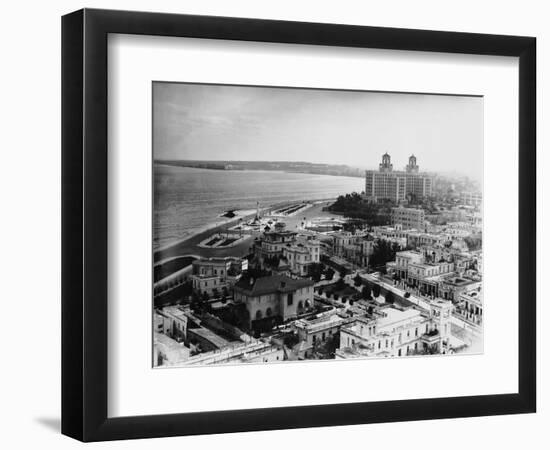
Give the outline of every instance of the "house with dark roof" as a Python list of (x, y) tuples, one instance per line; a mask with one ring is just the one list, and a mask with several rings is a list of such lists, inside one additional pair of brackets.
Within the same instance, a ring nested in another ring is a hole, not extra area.
[(259, 278), (242, 278), (234, 287), (234, 300), (236, 304), (244, 303), (249, 314), (249, 324), (252, 328), (254, 321), (271, 320), (275, 323), (276, 319), (284, 321), (294, 318), (313, 307), (314, 288), (314, 282), (306, 279), (294, 279), (284, 275), (273, 275)]

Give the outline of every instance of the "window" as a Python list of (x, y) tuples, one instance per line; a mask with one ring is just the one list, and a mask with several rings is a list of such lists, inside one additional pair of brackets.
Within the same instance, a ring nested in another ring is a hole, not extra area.
[(293, 294), (291, 293), (289, 293), (287, 297), (287, 305), (290, 306), (293, 304)]
[(416, 328), (415, 331), (415, 335), (417, 338), (418, 334), (418, 328)]

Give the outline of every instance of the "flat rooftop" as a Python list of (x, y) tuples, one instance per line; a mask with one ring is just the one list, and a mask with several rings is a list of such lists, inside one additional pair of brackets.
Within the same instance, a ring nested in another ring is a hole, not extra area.
[(384, 327), (395, 327), (402, 326), (406, 322), (421, 317), (420, 311), (413, 309), (408, 309), (404, 311), (399, 310), (394, 308), (388, 308), (384, 309), (385, 317), (381, 317), (377, 322), (379, 328)]
[(230, 343), (228, 341), (207, 328), (201, 327), (199, 328), (188, 329), (188, 333), (195, 334), (210, 342), (215, 346), (219, 348), (225, 347)]
[(156, 332), (154, 334), (154, 344), (160, 346), (167, 350), (174, 351), (174, 350), (179, 351), (187, 349), (183, 342), (180, 343), (164, 334)]
[(170, 315), (174, 317), (181, 318), (186, 317), (185, 311), (180, 307), (178, 306), (165, 306), (159, 311), (157, 311), (158, 314), (163, 315)]

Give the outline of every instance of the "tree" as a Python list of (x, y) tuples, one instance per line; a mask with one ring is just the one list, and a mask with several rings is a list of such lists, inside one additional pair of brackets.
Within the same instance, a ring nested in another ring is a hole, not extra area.
[(358, 273), (354, 278), (354, 285), (357, 287), (361, 285), (362, 284), (362, 280), (360, 276), (359, 275)]
[(390, 291), (389, 290), (386, 294), (385, 299), (387, 303), (392, 304), (395, 302), (394, 294)]
[(299, 342), (299, 338), (297, 334), (291, 333), (293, 334), (288, 334), (284, 336), (283, 341), (284, 345), (289, 348), (293, 347)]
[(367, 283), (363, 288), (362, 291), (362, 297), (367, 300), (371, 299), (372, 297), (372, 291), (370, 286), (371, 285)]
[(193, 288), (192, 281), (188, 280), (182, 284), (182, 295), (187, 297), (188, 296), (192, 294), (193, 290)]
[(335, 274), (335, 271), (333, 269), (329, 267), (326, 272), (325, 274), (325, 278), (330, 281), (331, 280), (332, 280)]
[(197, 310), (200, 306), (200, 295), (196, 292), (194, 291), (191, 296), (191, 301), (190, 305), (192, 310)]
[(374, 284), (372, 289), (372, 293), (374, 297), (378, 297), (380, 294), (380, 286), (378, 284)]
[(264, 263), (269, 266), (274, 268), (278, 267), (281, 259), (281, 257), (277, 255), (273, 255), (275, 256), (267, 257), (264, 259)]
[[(361, 222), (365, 222), (372, 226), (384, 225), (389, 223), (391, 214), (391, 202), (382, 202), (378, 204), (372, 203), (364, 200), (362, 196), (356, 192), (339, 196), (335, 202), (327, 208), (328, 210), (335, 213), (342, 214), (347, 217), (357, 219), (362, 219)], [(352, 223), (344, 227), (351, 230), (358, 227), (358, 223)]]
[(349, 272), (345, 267), (342, 267), (339, 273), (341, 278), (345, 278), (346, 274), (347, 276)]
[(364, 219), (353, 219), (348, 221), (343, 224), (343, 230), (346, 231), (354, 233), (358, 230), (362, 230), (366, 227), (367, 223)]
[(373, 252), (369, 260), (369, 264), (373, 266), (385, 266), (386, 263), (395, 260), (396, 253), (400, 250), (399, 244), (381, 239), (375, 244)]
[(320, 281), (323, 268), (323, 265), (319, 263), (313, 263), (308, 266), (308, 274), (312, 279), (315, 283)]

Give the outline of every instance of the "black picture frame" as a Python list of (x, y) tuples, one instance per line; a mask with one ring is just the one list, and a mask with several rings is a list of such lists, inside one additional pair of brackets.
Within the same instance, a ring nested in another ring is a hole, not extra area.
[[(84, 9), (62, 17), (62, 433), (83, 441), (92, 441), (295, 428), (523, 413), (536, 412), (536, 75), (536, 38), (479, 34), (234, 18)], [(350, 47), (511, 56), (519, 57), (519, 288), (518, 293), (519, 319), (519, 392), (507, 394), (322, 405), (111, 418), (107, 416), (108, 387), (107, 382), (107, 232), (107, 37), (109, 33), (161, 36), (168, 36)]]

